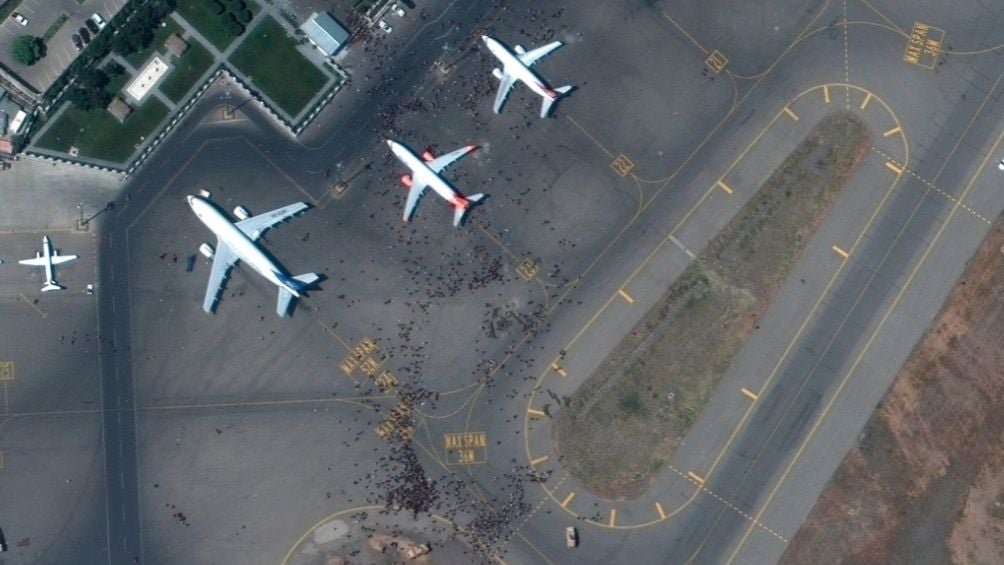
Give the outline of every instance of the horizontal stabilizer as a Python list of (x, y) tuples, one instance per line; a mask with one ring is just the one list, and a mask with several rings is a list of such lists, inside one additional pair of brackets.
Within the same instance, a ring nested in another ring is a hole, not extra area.
[(46, 285), (42, 287), (41, 291), (46, 292), (62, 290), (65, 288), (55, 283), (50, 281)]
[(320, 280), (320, 276), (315, 273), (304, 273), (306, 274), (297, 275), (291, 278), (302, 283), (301, 290), (302, 290), (316, 282)]
[(556, 98), (543, 97), (543, 101), (540, 116), (541, 118), (545, 118), (548, 116), (553, 105), (559, 98), (572, 90), (574, 86), (569, 85), (554, 89), (554, 91), (559, 95), (554, 97)]
[(465, 198), (465, 205), (461, 207), (456, 207), (454, 211), (454, 221), (453, 223), (454, 227), (459, 227), (463, 222), (467, 214), (474, 205), (482, 201), (485, 197), (485, 194), (477, 194), (471, 195)]
[[(302, 292), (321, 278), (315, 273), (306, 273), (287, 278), (283, 278), (283, 282), (294, 288), (298, 292)], [(284, 287), (278, 287), (277, 310), (277, 314), (283, 317), (287, 316), (290, 308), (291, 302), (295, 295)]]
[(278, 288), (277, 314), (282, 317), (287, 316), (293, 295), (286, 289), (282, 287)]

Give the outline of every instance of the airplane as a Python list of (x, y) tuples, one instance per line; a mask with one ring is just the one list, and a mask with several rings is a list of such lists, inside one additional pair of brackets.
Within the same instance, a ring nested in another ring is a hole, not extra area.
[(57, 283), (54, 277), (54, 265), (70, 262), (77, 259), (78, 255), (60, 255), (57, 250), (54, 251), (48, 235), (42, 237), (43, 249), (42, 253), (36, 251), (36, 257), (32, 259), (19, 260), (19, 264), (30, 266), (43, 266), (45, 269), (46, 283), (41, 289), (42, 292), (56, 291), (66, 288)]
[(299, 202), (253, 217), (242, 205), (233, 209), (238, 221), (233, 221), (210, 200), (210, 192), (201, 189), (197, 195), (188, 195), (186, 199), (193, 212), (217, 237), (216, 250), (207, 243), (200, 244), (199, 251), (213, 262), (203, 306), (204, 312), (213, 313), (231, 267), (241, 260), (278, 287), (277, 314), (283, 317), (287, 315), (292, 298), (299, 298), (308, 287), (321, 278), (315, 273), (290, 276), (268, 256), (262, 250), (255, 242), (267, 229), (307, 209), (307, 204)]
[(476, 148), (474, 145), (469, 145), (436, 158), (429, 150), (424, 151), (420, 158), (407, 147), (398, 142), (388, 139), (387, 143), (394, 155), (413, 172), (401, 176), (401, 181), (409, 190), (403, 216), (403, 221), (408, 222), (412, 216), (418, 203), (426, 188), (431, 186), (435, 192), (448, 201), (454, 208), (453, 226), (457, 227), (461, 224), (472, 206), (485, 198), (484, 194), (475, 194), (465, 197), (458, 193), (439, 173), (448, 166)]
[(531, 68), (534, 63), (564, 44), (560, 41), (556, 41), (544, 46), (528, 51), (518, 44), (511, 50), (495, 38), (485, 35), (481, 38), (492, 53), (503, 65), (502, 69), (495, 68), (492, 75), (501, 81), (494, 105), (494, 113), (499, 114), (512, 87), (517, 80), (524, 83), (543, 98), (540, 117), (545, 118), (549, 113), (552, 106), (560, 97), (574, 89), (571, 85), (553, 89), (536, 73)]

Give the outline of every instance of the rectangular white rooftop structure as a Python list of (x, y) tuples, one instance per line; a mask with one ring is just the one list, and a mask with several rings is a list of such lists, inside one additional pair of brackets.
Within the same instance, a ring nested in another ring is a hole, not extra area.
[(345, 44), (349, 37), (349, 33), (330, 15), (326, 12), (318, 13), (314, 12), (301, 27), (308, 39), (312, 43), (328, 57), (332, 56)]
[(126, 92), (133, 101), (137, 103), (142, 102), (148, 93), (157, 83), (170, 68), (159, 56), (154, 56), (129, 83), (126, 88)]

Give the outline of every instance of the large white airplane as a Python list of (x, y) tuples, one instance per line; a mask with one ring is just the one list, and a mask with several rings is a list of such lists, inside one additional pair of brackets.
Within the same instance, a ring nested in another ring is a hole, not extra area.
[(36, 252), (36, 257), (32, 259), (19, 260), (19, 264), (30, 266), (43, 266), (45, 269), (46, 283), (41, 290), (43, 292), (55, 291), (64, 289), (65, 288), (57, 283), (54, 276), (54, 265), (70, 262), (77, 259), (78, 255), (60, 255), (57, 250), (53, 250), (49, 237), (47, 235), (42, 238), (43, 252)]
[(410, 149), (398, 142), (388, 139), (387, 143), (394, 155), (412, 171), (401, 177), (401, 181), (409, 190), (403, 216), (403, 221), (408, 222), (412, 216), (418, 203), (426, 188), (430, 187), (454, 207), (454, 227), (459, 226), (472, 206), (484, 199), (485, 195), (480, 193), (464, 197), (438, 174), (449, 165), (475, 149), (475, 145), (469, 145), (436, 158), (429, 150), (424, 151), (420, 158)]
[(267, 229), (307, 209), (307, 204), (300, 202), (252, 217), (244, 207), (238, 205), (233, 211), (239, 221), (231, 221), (210, 199), (210, 193), (201, 189), (198, 195), (187, 196), (186, 200), (195, 214), (217, 237), (216, 249), (206, 243), (200, 244), (199, 251), (213, 262), (203, 306), (207, 313), (213, 312), (231, 267), (241, 260), (278, 287), (277, 315), (286, 316), (293, 297), (300, 297), (303, 292), (321, 277), (313, 273), (291, 276), (262, 251), (255, 242)]
[(564, 44), (560, 41), (556, 41), (544, 46), (528, 51), (518, 44), (511, 51), (507, 46), (496, 39), (486, 35), (481, 37), (491, 52), (503, 65), (502, 69), (493, 69), (493, 75), (501, 81), (494, 105), (494, 113), (499, 114), (515, 81), (521, 81), (543, 98), (540, 117), (547, 117), (553, 104), (563, 95), (571, 91), (573, 87), (569, 85), (554, 89), (535, 72), (531, 68), (535, 62), (542, 58)]

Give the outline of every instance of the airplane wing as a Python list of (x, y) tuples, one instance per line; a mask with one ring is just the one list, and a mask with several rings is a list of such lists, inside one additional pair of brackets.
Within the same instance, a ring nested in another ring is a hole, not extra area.
[(516, 55), (524, 65), (531, 66), (537, 61), (550, 53), (562, 45), (562, 41), (556, 41), (547, 45)]
[(77, 259), (79, 257), (76, 255), (52, 255), (51, 260), (52, 264), (55, 265), (64, 263), (72, 261)]
[(514, 78), (512, 74), (503, 70), (498, 77), (500, 82), (494, 105), (494, 112), (499, 114), (508, 95), (512, 88), (514, 82)]
[(302, 202), (298, 202), (235, 223), (234, 225), (249, 237), (252, 241), (256, 240), (267, 230), (276, 224), (280, 223), (308, 208), (306, 204)]
[(208, 313), (212, 313), (220, 293), (224, 286), (229, 270), (240, 259), (230, 247), (221, 243), (218, 239), (203, 306), (204, 310)]
[(472, 145), (469, 145), (438, 157), (427, 163), (430, 169), (437, 173), (441, 172), (445, 168), (476, 148)]
[(46, 258), (41, 256), (36, 257), (31, 259), (19, 260), (19, 264), (30, 266), (46, 266)]
[(417, 179), (414, 179), (410, 187), (405, 206), (403, 217), (403, 221), (409, 221), (413, 214), (418, 201), (421, 197), (428, 185)]

